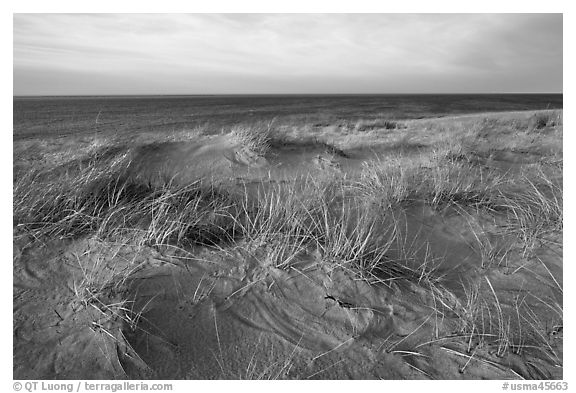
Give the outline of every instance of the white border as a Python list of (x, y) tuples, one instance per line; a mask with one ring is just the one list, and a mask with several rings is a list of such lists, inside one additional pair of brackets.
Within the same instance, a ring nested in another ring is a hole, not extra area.
[[(3, 308), (6, 320), (0, 327), (5, 343), (1, 358), (3, 386), (9, 392), (12, 388), (12, 346), (7, 341), (12, 335), (9, 312), (12, 298), (12, 275), (10, 262), (12, 229), (10, 221), (12, 196), (9, 183), (11, 179), (12, 143), (12, 87), (13, 72), (12, 68), (13, 40), (13, 13), (103, 12), (126, 13), (147, 13), (218, 12), (239, 13), (250, 12), (347, 13), (352, 12), (451, 13), (455, 12), (474, 13), (492, 12), (497, 13), (564, 13), (564, 71), (576, 70), (571, 47), (575, 43), (568, 37), (576, 37), (575, 26), (576, 22), (569, 1), (550, 0), (544, 1), (518, 1), (486, 0), (475, 2), (448, 0), (404, 0), (396, 2), (348, 0), (325, 1), (297, 0), (282, 3), (262, 0), (226, 0), (193, 2), (181, 0), (141, 1), (101, 0), (90, 2), (80, 2), (76, 0), (12, 1), (4, 5), (1, 17), (3, 66), (2, 124), (1, 143), (2, 149), (0, 157), (2, 163), (1, 180), (6, 190), (2, 194), (2, 223), (3, 255), (1, 267)], [(174, 381), (174, 391), (209, 391), (222, 388), (231, 388), (249, 391), (268, 391), (272, 388), (284, 391), (295, 389), (324, 389), (346, 391), (359, 389), (426, 390), (481, 392), (500, 392), (502, 383), (498, 381), (366, 381), (254, 382), (198, 381), (192, 382)], [(569, 349), (574, 341), (570, 333), (573, 325), (573, 310), (570, 300), (574, 294), (570, 280), (574, 272), (571, 261), (574, 254), (572, 225), (574, 216), (574, 208), (570, 202), (574, 200), (574, 188), (571, 174), (575, 164), (571, 154), (576, 141), (572, 133), (573, 117), (572, 87), (574, 79), (571, 72), (564, 72), (564, 148), (567, 153), (564, 172), (565, 212), (566, 221), (564, 258), (565, 264), (564, 276), (568, 279), (565, 286), (565, 338), (564, 377), (572, 389), (574, 365)]]

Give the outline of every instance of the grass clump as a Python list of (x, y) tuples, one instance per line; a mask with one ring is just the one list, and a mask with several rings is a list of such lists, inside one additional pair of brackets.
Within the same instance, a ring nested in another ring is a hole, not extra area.
[[(504, 357), (509, 354), (520, 355), (530, 355), (547, 359), (556, 364), (561, 364), (561, 356), (553, 346), (549, 337), (557, 327), (562, 325), (562, 308), (551, 299), (546, 300), (535, 298), (525, 291), (521, 292), (512, 303), (504, 304), (501, 299), (491, 280), (486, 275), (483, 280), (473, 282), (463, 285), (464, 291), (464, 297), (457, 307), (453, 310), (458, 315), (457, 324), (454, 334), (465, 336), (466, 346), (465, 353), (474, 353), (483, 349), (488, 349), (498, 357)], [(544, 305), (551, 313), (552, 324), (547, 324), (542, 317), (537, 315), (535, 310)], [(531, 373), (533, 378), (544, 379), (551, 378), (548, 374), (533, 369)]]
[(252, 126), (240, 125), (234, 126), (231, 131), (231, 134), (234, 140), (240, 145), (250, 151), (264, 157), (271, 147), (274, 132), (273, 129), (273, 121), (257, 124)]
[(530, 117), (528, 121), (528, 131), (535, 131), (540, 130), (547, 127), (553, 127), (557, 126), (562, 125), (562, 113), (557, 111), (550, 112), (544, 112), (535, 114)]
[(226, 216), (231, 203), (225, 194), (198, 181), (184, 186), (178, 185), (169, 180), (162, 184), (153, 185), (148, 181), (131, 176), (124, 165), (109, 166), (93, 161), (90, 165), (59, 177), (57, 181), (42, 172), (31, 172), (14, 183), (14, 225), (19, 229), (30, 233), (39, 238), (74, 238), (93, 233), (104, 239), (136, 232), (141, 242), (151, 245), (165, 244), (171, 242), (214, 242), (221, 238), (229, 238), (233, 221)]
[(521, 180), (525, 186), (513, 193), (508, 193), (503, 196), (502, 204), (507, 213), (505, 229), (519, 238), (522, 249), (522, 255), (525, 257), (529, 255), (541, 245), (551, 241), (550, 237), (561, 233), (563, 228), (563, 196), (561, 183), (541, 170), (529, 176), (524, 175)]
[(430, 159), (415, 159), (398, 156), (385, 161), (379, 160), (364, 163), (359, 185), (366, 193), (375, 196), (388, 207), (405, 205), (418, 201), (437, 208), (449, 205), (456, 205), (477, 208), (484, 207), (488, 208), (493, 207), (495, 198), (500, 190), (508, 183), (506, 177), (488, 169), (478, 168), (471, 164), (464, 162), (444, 161), (435, 156)]
[(232, 215), (235, 230), (243, 241), (242, 247), (252, 255), (264, 253), (263, 263), (279, 268), (287, 268), (297, 255), (305, 251), (311, 237), (305, 222), (307, 218), (306, 206), (299, 196), (298, 192), (295, 188), (279, 185), (275, 185), (269, 188), (258, 189), (255, 199), (247, 192), (239, 198), (236, 208)]
[(353, 128), (355, 132), (363, 132), (381, 129), (388, 130), (393, 130), (397, 129), (402, 128), (402, 124), (396, 121), (383, 119), (378, 119), (374, 120), (361, 120), (357, 121)]

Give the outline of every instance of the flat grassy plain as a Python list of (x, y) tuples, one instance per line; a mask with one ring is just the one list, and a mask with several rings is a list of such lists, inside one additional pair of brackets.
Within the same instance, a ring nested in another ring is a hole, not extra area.
[(44, 138), (33, 133), (14, 134), (13, 226), (14, 230), (14, 378), (135, 379), (563, 379), (562, 141), (562, 109), (473, 114), (402, 120), (373, 116), (325, 121), (289, 117), (263, 118), (213, 125), (208, 122), (161, 132), (127, 132), (107, 131), (53, 134)]

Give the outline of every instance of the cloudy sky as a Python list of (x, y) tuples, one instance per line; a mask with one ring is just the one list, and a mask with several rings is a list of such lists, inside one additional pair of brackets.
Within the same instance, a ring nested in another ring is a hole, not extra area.
[(190, 14), (14, 14), (14, 95), (170, 94), (410, 93), (541, 92), (562, 92), (562, 14)]

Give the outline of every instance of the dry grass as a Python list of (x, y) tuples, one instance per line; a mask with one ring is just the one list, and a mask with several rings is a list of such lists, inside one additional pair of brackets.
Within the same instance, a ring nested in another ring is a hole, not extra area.
[[(266, 265), (287, 269), (303, 254), (314, 254), (324, 265), (345, 268), (370, 283), (410, 282), (424, 289), (434, 300), (436, 317), (456, 313), (458, 337), (463, 337), (469, 353), (479, 346), (493, 348), (497, 356), (528, 351), (539, 351), (556, 364), (561, 364), (559, 356), (549, 343), (545, 323), (527, 298), (517, 298), (513, 308), (502, 302), (502, 296), (489, 278), (464, 284), (464, 298), (460, 299), (444, 286), (434, 267), (439, 256), (421, 252), (427, 245), (409, 243), (397, 212), (416, 201), (439, 211), (449, 206), (461, 212), (476, 240), (471, 246), (481, 255), (483, 269), (507, 267), (507, 259), (515, 247), (500, 248), (479, 228), (471, 224), (480, 216), (493, 216), (499, 230), (515, 237), (521, 256), (527, 259), (552, 234), (561, 234), (563, 228), (561, 167), (553, 166), (522, 176), (501, 172), (478, 164), (474, 158), (498, 148), (485, 135), (487, 129), (500, 126), (493, 122), (481, 122), (468, 129), (460, 129), (456, 137), (440, 136), (422, 151), (411, 149), (412, 137), (401, 138), (395, 155), (364, 163), (359, 178), (351, 180), (343, 176), (304, 179), (299, 187), (279, 185), (258, 189), (257, 194), (247, 191), (232, 193), (202, 182), (181, 185), (169, 180), (157, 186), (127, 175), (129, 156), (120, 154), (112, 160), (103, 160), (108, 143), (100, 141), (89, 149), (89, 160), (73, 170), (56, 176), (47, 171), (31, 171), (16, 179), (14, 185), (14, 226), (18, 233), (30, 234), (35, 238), (76, 238), (91, 234), (104, 241), (128, 235), (139, 245), (158, 246), (171, 245), (186, 248), (194, 244), (247, 253)], [(87, 304), (97, 304), (106, 292), (116, 291), (137, 267), (115, 272), (102, 281), (97, 263), (90, 268), (80, 265), (83, 275), (76, 288), (77, 297)], [(250, 127), (240, 126), (233, 128), (232, 135), (238, 144), (260, 155), (266, 155), (274, 141), (273, 123)], [(257, 372), (255, 363), (250, 360), (242, 377), (264, 377), (285, 371), (286, 363)], [(561, 124), (561, 115), (552, 114), (529, 122), (532, 131)], [(125, 302), (107, 306), (134, 322)], [(561, 323), (561, 306), (545, 299), (540, 302), (555, 312), (556, 323)]]
[(239, 125), (232, 128), (231, 133), (232, 136), (237, 143), (250, 151), (264, 157), (270, 149), (274, 133), (274, 122), (273, 120), (267, 123), (262, 123), (250, 126), (243, 125)]

